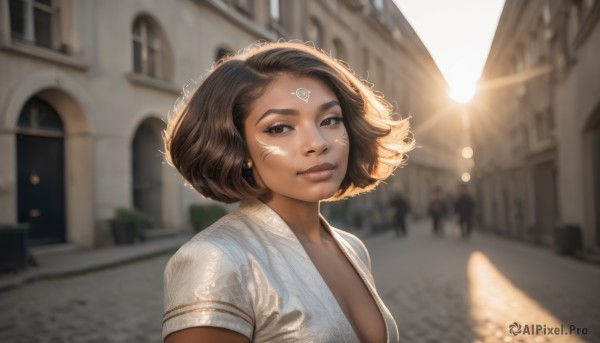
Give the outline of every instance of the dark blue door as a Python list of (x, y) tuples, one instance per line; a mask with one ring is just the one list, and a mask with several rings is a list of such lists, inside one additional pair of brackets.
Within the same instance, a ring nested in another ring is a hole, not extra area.
[(62, 123), (59, 116), (50, 105), (38, 98), (33, 98), (25, 106), (19, 119), (19, 132), (16, 137), (17, 141), (17, 200), (18, 222), (30, 224), (29, 239), (30, 245), (39, 245), (65, 242), (65, 192), (64, 169), (64, 139), (62, 135)]

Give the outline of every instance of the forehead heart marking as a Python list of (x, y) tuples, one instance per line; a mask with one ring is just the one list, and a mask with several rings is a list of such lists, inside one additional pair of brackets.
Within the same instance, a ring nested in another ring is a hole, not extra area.
[(311, 92), (308, 89), (300, 87), (294, 92), (289, 93), (292, 95), (294, 95), (304, 102), (308, 102), (310, 95)]

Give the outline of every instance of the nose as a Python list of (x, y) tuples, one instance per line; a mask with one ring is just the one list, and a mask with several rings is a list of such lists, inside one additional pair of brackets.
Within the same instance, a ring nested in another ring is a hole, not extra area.
[(329, 142), (317, 126), (313, 128), (307, 131), (306, 135), (305, 140), (303, 147), (303, 152), (305, 155), (309, 155), (313, 154), (320, 155), (326, 152), (329, 148)]

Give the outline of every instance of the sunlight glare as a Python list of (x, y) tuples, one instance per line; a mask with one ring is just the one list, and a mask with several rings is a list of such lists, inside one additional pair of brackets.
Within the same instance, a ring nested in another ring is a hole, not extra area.
[(462, 103), (468, 103), (472, 99), (474, 95), (476, 90), (476, 86), (474, 82), (469, 82), (466, 81), (458, 83), (452, 83), (449, 94), (450, 98), (451, 98), (457, 102)]
[(486, 255), (479, 251), (474, 251), (469, 257), (467, 270), (469, 286), (470, 310), (476, 334), (480, 337), (489, 338), (484, 341), (511, 341), (518, 338), (517, 342), (558, 342), (581, 343), (586, 341), (573, 335), (554, 338), (543, 335), (536, 335), (515, 337), (510, 334), (509, 329), (510, 324), (516, 321), (523, 324), (543, 324), (549, 327), (560, 327), (561, 323), (558, 318), (514, 284), (494, 265)]

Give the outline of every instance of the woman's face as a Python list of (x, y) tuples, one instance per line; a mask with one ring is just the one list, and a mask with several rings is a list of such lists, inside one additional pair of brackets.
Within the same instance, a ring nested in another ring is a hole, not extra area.
[(319, 79), (308, 77), (295, 77), (283, 74), (272, 81), (267, 87), (263, 95), (252, 104), (249, 114), (244, 122), (245, 137), (253, 167), (254, 175), (258, 185), (266, 187), (273, 198), (284, 197), (309, 202), (315, 202), (329, 198), (336, 193), (346, 173), (349, 149), (349, 140), (342, 118), (343, 114), (337, 98), (330, 88)]

